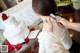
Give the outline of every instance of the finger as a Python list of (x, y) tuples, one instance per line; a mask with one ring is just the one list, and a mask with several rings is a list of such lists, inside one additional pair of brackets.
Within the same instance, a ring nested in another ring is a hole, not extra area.
[(43, 21), (45, 23), (47, 23), (48, 22), (46, 17)]
[(58, 22), (58, 24), (60, 27), (64, 27), (64, 25), (62, 23)]
[(51, 23), (51, 20), (48, 16), (47, 19), (48, 23)]
[(62, 17), (58, 16), (54, 17), (56, 18), (56, 20), (62, 19)]
[(57, 20), (57, 22), (61, 22), (65, 20), (62, 18), (61, 18)]

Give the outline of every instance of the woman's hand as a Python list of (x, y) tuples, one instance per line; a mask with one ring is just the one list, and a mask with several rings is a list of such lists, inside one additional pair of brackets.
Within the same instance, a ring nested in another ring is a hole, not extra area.
[(56, 22), (60, 23), (67, 28), (69, 28), (70, 22), (67, 20), (63, 18), (60, 18), (56, 20), (58, 21)]
[(48, 17), (44, 19), (43, 22), (43, 30), (50, 32), (53, 32), (53, 25), (51, 21), (50, 17)]
[(42, 29), (38, 26), (34, 25), (31, 25), (27, 27), (31, 30), (29, 31), (31, 31), (39, 29)]

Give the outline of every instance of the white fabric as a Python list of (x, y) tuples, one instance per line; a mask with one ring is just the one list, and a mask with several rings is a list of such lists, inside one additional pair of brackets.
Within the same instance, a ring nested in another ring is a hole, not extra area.
[(24, 21), (26, 24), (26, 25), (30, 25), (34, 23), (38, 20), (39, 20), (39, 19), (35, 13), (33, 12), (32, 7), (32, 0), (30, 0), (27, 4), (25, 0), (25, 4), (26, 3), (24, 7), (26, 8), (24, 8), (18, 12), (16, 13), (11, 14), (18, 20)]
[[(27, 35), (28, 36), (30, 31), (24, 22), (17, 22), (14, 17), (10, 17), (12, 18), (8, 18), (7, 20), (3, 21), (4, 26), (5, 24), (5, 29), (3, 35), (4, 33), (5, 38), (7, 38), (7, 40), (11, 43), (9, 44), (16, 45), (20, 43), (23, 43), (25, 39), (26, 37), (27, 39)], [(15, 23), (15, 21), (16, 21), (16, 22)]]
[(64, 47), (61, 42), (56, 36), (56, 35), (53, 34), (53, 33), (45, 31), (43, 31), (39, 34), (38, 38), (39, 44), (39, 53), (68, 53), (70, 52), (66, 49)]
[(36, 23), (36, 24), (40, 22), (40, 18), (36, 16), (37, 15), (33, 12), (32, 7), (32, 0), (25, 0), (23, 1), (17, 5), (11, 8), (10, 8), (7, 10), (1, 13), (0, 14), (0, 30), (1, 28), (4, 29), (4, 25), (3, 27), (1, 17), (2, 13), (6, 13), (5, 14), (14, 16), (18, 21), (22, 21), (26, 23), (26, 25), (30, 25)]
[[(56, 21), (56, 20), (51, 18), (51, 19), (53, 23), (53, 34), (57, 36), (62, 43), (64, 47), (64, 48), (69, 49), (72, 45), (72, 40), (68, 31), (69, 30), (64, 27), (60, 27)], [(57, 19), (58, 18), (62, 18), (59, 16), (52, 16), (55, 17)], [(44, 28), (43, 29), (44, 31)], [(47, 37), (46, 36), (46, 38), (47, 38)]]
[[(69, 30), (64, 27), (60, 27), (54, 18), (53, 20), (52, 18), (53, 26), (53, 34), (55, 34), (60, 40), (65, 48), (68, 49), (72, 46), (72, 40), (68, 31)], [(62, 18), (59, 16), (55, 16), (56, 20), (58, 18)]]

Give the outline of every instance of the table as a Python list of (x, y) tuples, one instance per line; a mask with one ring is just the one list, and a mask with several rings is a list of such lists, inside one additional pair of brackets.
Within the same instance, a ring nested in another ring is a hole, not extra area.
[(37, 43), (37, 38), (33, 39), (32, 39), (27, 43), (22, 44), (22, 48), (19, 50), (18, 51), (14, 50), (10, 53), (24, 53), (28, 51), (33, 52), (34, 52), (34, 48), (36, 41)]
[(0, 29), (0, 45), (2, 45), (5, 41), (6, 39), (3, 35), (3, 31), (5, 30)]
[[(31, 50), (29, 51), (34, 52), (34, 47), (37, 42), (38, 44), (38, 39), (36, 38), (32, 39), (30, 39), (28, 43), (26, 43), (22, 44), (22, 48), (17, 51), (15, 50), (14, 50), (9, 53), (24, 53), (26, 51)], [(0, 30), (0, 45), (2, 45), (6, 40), (6, 39), (3, 35), (3, 30)]]

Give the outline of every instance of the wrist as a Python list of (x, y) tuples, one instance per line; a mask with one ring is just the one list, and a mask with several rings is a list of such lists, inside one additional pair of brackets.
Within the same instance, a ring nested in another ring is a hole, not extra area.
[(67, 28), (71, 28), (72, 22), (69, 22), (67, 26)]

